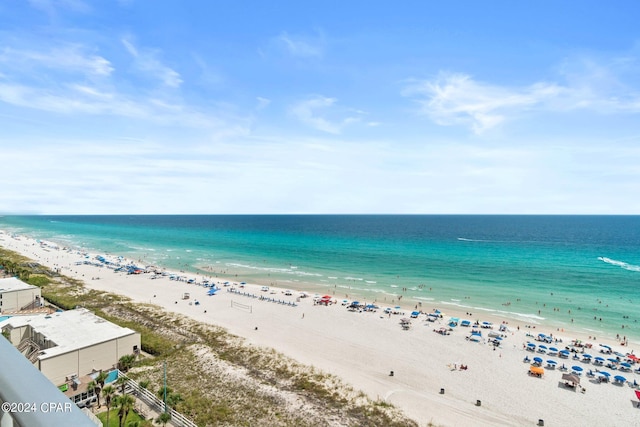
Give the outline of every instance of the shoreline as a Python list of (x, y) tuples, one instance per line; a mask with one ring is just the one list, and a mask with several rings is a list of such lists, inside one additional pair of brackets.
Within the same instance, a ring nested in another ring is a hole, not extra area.
[[(86, 259), (76, 252), (43, 247), (33, 239), (22, 237), (16, 239), (0, 231), (0, 245), (20, 253), (51, 268), (62, 268), (61, 273), (82, 280), (86, 287), (124, 295), (138, 302), (155, 304), (166, 310), (184, 314), (196, 320), (216, 324), (258, 346), (276, 349), (298, 361), (336, 375), (373, 398), (379, 398), (395, 405), (423, 425), (431, 421), (438, 425), (523, 425), (543, 419), (557, 425), (580, 421), (584, 425), (606, 424), (615, 418), (622, 424), (633, 424), (637, 413), (630, 403), (633, 393), (626, 385), (593, 384), (583, 375), (583, 385), (589, 390), (584, 394), (570, 392), (555, 385), (561, 376), (559, 371), (549, 371), (543, 381), (526, 375), (528, 366), (521, 361), (525, 355), (538, 356), (523, 350), (524, 344), (540, 332), (562, 337), (564, 346), (574, 339), (592, 342), (595, 354), (600, 343), (608, 343), (619, 351), (630, 351), (635, 343), (628, 348), (601, 338), (595, 341), (572, 331), (557, 332), (539, 325), (527, 329), (526, 323), (509, 319), (503, 345), (497, 349), (485, 344), (466, 341), (463, 336), (470, 330), (459, 326), (445, 337), (431, 331), (445, 325), (449, 317), (493, 322), (496, 326), (506, 319), (488, 314), (467, 316), (465, 312), (447, 309), (444, 318), (432, 323), (414, 319), (410, 330), (403, 332), (398, 323), (400, 316), (381, 313), (352, 313), (340, 304), (340, 296), (336, 305), (314, 305), (311, 298), (296, 299), (297, 294), (285, 296), (282, 289), (271, 288), (265, 295), (258, 284), (246, 284), (243, 292), (296, 302), (296, 307), (273, 303), (229, 292), (220, 282), (221, 292), (208, 297), (206, 288), (165, 278), (150, 280), (148, 275), (127, 275), (91, 265), (75, 265)], [(470, 366), (468, 371), (450, 370), (452, 364)], [(569, 365), (584, 363), (552, 358)], [(629, 380), (640, 379), (637, 374), (624, 374)], [(423, 303), (422, 310), (430, 313), (433, 308)], [(252, 308), (232, 307), (232, 301)], [(180, 295), (190, 293), (190, 300), (181, 300)], [(558, 402), (567, 401), (560, 412)], [(482, 407), (475, 406), (477, 400), (482, 401)], [(443, 396), (439, 392), (441, 388), (447, 389)], [(585, 369), (594, 369), (593, 365), (585, 365)], [(611, 395), (621, 397), (613, 401)]]
[[(583, 283), (576, 276), (572, 280), (556, 282), (557, 277), (541, 275), (544, 280), (536, 280), (536, 271), (543, 272), (546, 267), (537, 265), (510, 279), (504, 275), (492, 282), (493, 271), (483, 267), (492, 265), (500, 272), (500, 264), (476, 265), (485, 272), (478, 277), (463, 269), (444, 276), (421, 274), (415, 275), (415, 264), (411, 274), (403, 275), (402, 268), (390, 275), (370, 266), (346, 263), (339, 265), (355, 267), (342, 270), (327, 264), (307, 263), (296, 257), (276, 257), (270, 260), (268, 254), (245, 257), (241, 252), (225, 250), (224, 244), (204, 249), (205, 239), (193, 244), (146, 244), (126, 239), (119, 241), (117, 229), (110, 229), (114, 234), (105, 241), (90, 234), (66, 235), (63, 230), (13, 227), (6, 225), (10, 231), (37, 239), (43, 237), (69, 247), (79, 247), (89, 252), (121, 255), (144, 264), (163, 265), (169, 269), (184, 272), (192, 277), (213, 276), (231, 281), (245, 280), (256, 284), (303, 290), (313, 293), (332, 293), (338, 298), (356, 298), (394, 306), (402, 296), (401, 305), (408, 308), (420, 303), (425, 307), (445, 307), (447, 311), (480, 313), (511, 322), (534, 325), (558, 332), (565, 328), (585, 336), (606, 337), (610, 339), (627, 336), (630, 340), (640, 344), (639, 317), (632, 307), (633, 290), (623, 292), (619, 287), (610, 292), (605, 285), (594, 287), (594, 280)], [(626, 274), (619, 263), (609, 258), (606, 265), (602, 261), (603, 254), (619, 259), (628, 259), (608, 251), (597, 250), (577, 259), (567, 258), (584, 272), (593, 267), (598, 272), (594, 277), (604, 281), (610, 274), (618, 284)], [(638, 276), (628, 276), (625, 287), (632, 286)], [(181, 237), (174, 234), (172, 240), (179, 241)], [(467, 245), (458, 248), (465, 253)], [(521, 256), (515, 260), (523, 265)], [(522, 298), (514, 298), (514, 291)]]

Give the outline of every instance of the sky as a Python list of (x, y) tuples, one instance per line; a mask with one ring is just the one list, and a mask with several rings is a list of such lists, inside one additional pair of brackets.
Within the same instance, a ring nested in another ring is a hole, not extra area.
[(0, 3), (0, 214), (305, 214), (309, 213), (468, 214), (640, 214), (640, 4), (636, 1), (528, 2), (496, 1), (293, 1), (7, 0)]

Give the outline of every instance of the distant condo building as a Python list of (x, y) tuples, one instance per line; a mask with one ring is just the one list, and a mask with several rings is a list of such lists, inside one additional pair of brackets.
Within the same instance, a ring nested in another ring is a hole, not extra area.
[(65, 390), (77, 389), (81, 384), (79, 379), (103, 370), (107, 371), (117, 367), (120, 357), (139, 353), (141, 341), (140, 334), (130, 329), (118, 326), (101, 318), (84, 308), (57, 312), (47, 315), (18, 315), (0, 319), (0, 329), (13, 345), (54, 384)]
[(0, 314), (5, 314), (40, 307), (43, 301), (41, 295), (41, 291), (39, 287), (28, 284), (14, 277), (0, 278)]

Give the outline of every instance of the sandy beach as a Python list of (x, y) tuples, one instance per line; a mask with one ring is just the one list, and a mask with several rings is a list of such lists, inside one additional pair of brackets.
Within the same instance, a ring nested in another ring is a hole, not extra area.
[[(385, 314), (382, 307), (375, 312), (351, 311), (341, 304), (343, 295), (336, 295), (337, 304), (315, 305), (312, 297), (299, 298), (300, 292), (294, 288), (291, 296), (273, 287), (264, 292), (260, 285), (240, 284), (240, 278), (229, 286), (217, 282), (220, 289), (214, 296), (208, 296), (208, 288), (150, 273), (136, 275), (82, 263), (102, 254), (90, 254), (88, 258), (80, 252), (39, 244), (35, 240), (0, 232), (0, 246), (18, 252), (64, 274), (84, 281), (88, 288), (121, 294), (137, 302), (154, 304), (168, 311), (179, 313), (200, 321), (219, 325), (255, 345), (272, 348), (303, 363), (335, 375), (373, 398), (379, 398), (395, 405), (422, 425), (430, 423), (447, 426), (537, 425), (541, 419), (545, 425), (626, 426), (640, 424), (640, 414), (633, 388), (628, 384), (599, 383), (597, 378), (585, 375), (590, 370), (602, 369), (625, 376), (627, 380), (640, 382), (640, 375), (632, 372), (623, 373), (581, 361), (527, 351), (525, 347), (540, 333), (551, 334), (563, 343), (546, 344), (562, 349), (577, 338), (593, 346), (586, 351), (594, 356), (612, 357), (599, 354), (600, 344), (609, 344), (615, 351), (625, 354), (636, 349), (637, 343), (631, 342), (626, 346), (574, 334), (570, 331), (549, 330), (509, 320), (501, 345), (497, 348), (488, 342), (488, 332), (496, 331), (504, 319), (476, 313), (472, 316), (447, 310), (443, 317), (434, 322), (428, 322), (424, 314), (413, 320), (408, 331), (401, 328), (400, 319), (409, 316), (414, 306), (403, 307), (404, 314)], [(529, 363), (523, 361), (525, 357), (556, 360), (561, 365), (582, 367), (581, 384), (585, 392), (564, 387), (561, 370), (546, 369), (543, 378), (528, 375)], [(494, 329), (484, 329), (481, 343), (467, 340), (471, 328), (455, 327), (448, 336), (435, 333), (434, 329), (445, 327), (450, 316), (492, 322)], [(204, 277), (186, 273), (177, 273), (200, 282)], [(263, 298), (282, 300), (296, 305), (274, 303)], [(425, 313), (442, 307), (423, 307)], [(459, 370), (460, 364), (468, 366), (466, 370)]]

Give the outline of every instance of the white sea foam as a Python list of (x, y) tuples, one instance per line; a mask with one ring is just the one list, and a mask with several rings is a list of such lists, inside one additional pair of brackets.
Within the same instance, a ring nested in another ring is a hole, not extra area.
[(640, 266), (631, 264), (625, 262), (612, 259), (605, 257), (598, 257), (598, 260), (600, 260), (608, 264), (620, 267), (626, 270), (637, 272), (640, 272)]
[(509, 311), (499, 310), (480, 307), (471, 306), (449, 301), (440, 301), (444, 305), (449, 305), (472, 310), (473, 311), (482, 311), (490, 313), (495, 316), (502, 317), (519, 319), (531, 323), (539, 324), (539, 321), (544, 321), (546, 318), (533, 314), (522, 313)]
[(489, 240), (476, 239), (472, 239), (460, 237), (457, 238), (458, 241), (473, 242), (493, 242)]
[(374, 281), (364, 281), (367, 283), (371, 284), (375, 284), (378, 282)]
[(225, 263), (226, 266), (231, 267), (254, 270), (263, 271), (271, 273), (277, 273), (294, 275), (299, 276), (325, 277), (321, 274), (317, 273), (313, 273), (297, 270), (292, 270), (288, 268), (264, 267), (259, 266), (236, 263)]
[(136, 246), (128, 245), (129, 248), (138, 251), (144, 251), (155, 252), (155, 249), (151, 248), (141, 247)]

